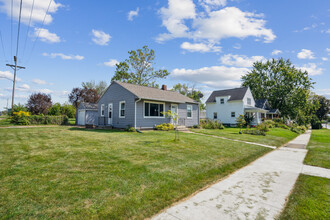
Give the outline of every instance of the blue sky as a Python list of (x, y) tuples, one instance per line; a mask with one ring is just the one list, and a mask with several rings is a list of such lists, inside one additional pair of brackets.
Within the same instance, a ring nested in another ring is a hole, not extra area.
[[(225, 88), (239, 87), (241, 75), (246, 74), (254, 61), (280, 57), (289, 58), (294, 65), (307, 71), (316, 83), (314, 92), (330, 97), (330, 42), (330, 1), (322, 0), (311, 1), (299, 0), (284, 1), (244, 0), (178, 0), (160, 1), (146, 0), (134, 1), (130, 0), (112, 1), (79, 1), (53, 0), (45, 17), (49, 0), (35, 0), (31, 21), (30, 16), (33, 0), (23, 0), (22, 21), (19, 44), (18, 64), (27, 68), (18, 72), (18, 78), (15, 103), (25, 103), (29, 95), (34, 92), (43, 92), (51, 94), (53, 101), (63, 103), (68, 100), (67, 96), (73, 87), (80, 86), (82, 81), (103, 80), (109, 82), (115, 71), (115, 63), (128, 57), (128, 51), (147, 45), (156, 51), (156, 68), (165, 68), (172, 73), (167, 79), (158, 81), (159, 84), (166, 84), (170, 87), (179, 82), (183, 82), (202, 90), (207, 97), (213, 90)], [(12, 82), (8, 79), (12, 78), (12, 70), (4, 65), (12, 62), (16, 49), (19, 0), (14, 0), (12, 31), (11, 36), (11, 0), (0, 0), (0, 28), (4, 49), (0, 43), (0, 96), (0, 109), (6, 107), (8, 98), (10, 107)]]

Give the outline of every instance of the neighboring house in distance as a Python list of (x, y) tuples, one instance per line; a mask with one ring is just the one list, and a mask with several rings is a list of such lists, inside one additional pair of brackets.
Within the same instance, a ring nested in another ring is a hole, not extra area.
[(206, 104), (206, 117), (209, 119), (218, 120), (227, 125), (236, 125), (236, 118), (240, 115), (244, 115), (246, 114), (254, 117), (252, 124), (253, 126), (262, 122), (262, 118), (265, 117), (269, 110), (262, 108), (256, 107), (256, 104), (252, 94), (250, 88), (246, 87), (241, 88), (213, 91), (209, 98), (207, 99)]
[(116, 128), (121, 128), (134, 127), (138, 129), (148, 129), (153, 128), (157, 125), (164, 123), (174, 123), (170, 118), (165, 116), (162, 112), (166, 112), (169, 110), (178, 113), (179, 117), (178, 124), (190, 127), (199, 124), (199, 103), (175, 91), (168, 91), (166, 85), (163, 85), (161, 89), (154, 88), (116, 81), (113, 81), (98, 101), (98, 126), (112, 126)]
[(269, 119), (278, 118), (280, 114), (280, 111), (277, 109), (272, 109), (267, 99), (260, 99), (255, 101), (255, 107), (267, 110), (269, 111), (266, 114), (266, 115), (262, 113), (261, 115), (262, 119)]
[(81, 103), (80, 103), (76, 111), (77, 118), (76, 116), (77, 121), (76, 125), (87, 125), (85, 124), (93, 125), (97, 125), (97, 119), (98, 111), (97, 104), (91, 103), (87, 103), (83, 102)]

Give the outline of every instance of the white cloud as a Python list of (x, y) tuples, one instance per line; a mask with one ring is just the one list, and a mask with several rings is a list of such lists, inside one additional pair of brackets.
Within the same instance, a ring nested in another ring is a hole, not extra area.
[(322, 68), (318, 68), (316, 64), (314, 63), (307, 63), (309, 64), (305, 64), (301, 67), (297, 67), (299, 68), (303, 71), (307, 71), (309, 75), (313, 76), (316, 75), (321, 75), (323, 73), (323, 69)]
[(272, 51), (271, 55), (277, 55), (283, 53), (281, 52), (283, 51), (279, 50), (276, 49)]
[(212, 66), (210, 67), (205, 67), (198, 69), (184, 69), (186, 68), (178, 69), (174, 69), (172, 72), (171, 77), (182, 80), (189, 81), (195, 83), (201, 83), (213, 87), (226, 87), (224, 88), (236, 87), (241, 84), (240, 80), (241, 76), (246, 74), (249, 69), (245, 68), (230, 67), (222, 66)]
[(97, 44), (103, 46), (108, 45), (109, 40), (110, 42), (111, 37), (110, 35), (100, 30), (94, 30), (93, 28), (92, 33), (93, 36), (92, 41)]
[(84, 56), (76, 55), (66, 55), (62, 53), (53, 53), (47, 54), (49, 53), (45, 53), (41, 54), (44, 56), (48, 56), (52, 58), (60, 57), (61, 59), (66, 60), (83, 60), (84, 58)]
[(27, 84), (24, 84), (18, 87), (19, 88), (25, 90), (29, 90), (30, 88), (31, 87)]
[[(33, 13), (32, 12), (31, 22), (32, 24), (37, 23), (42, 23), (45, 17), (45, 20), (44, 24), (49, 24), (52, 22), (53, 18), (51, 14), (55, 14), (59, 8), (63, 6), (59, 3), (56, 3), (56, 1), (52, 1), (47, 14), (46, 17), (45, 14), (49, 5), (49, 1), (41, 0), (34, 0)], [(33, 0), (25, 0), (22, 5), (21, 20), (23, 23), (28, 24), (29, 22), (31, 10), (33, 2)], [(1, 11), (4, 11), (7, 15), (9, 19), (11, 15), (11, 0), (0, 0), (3, 4), (0, 7)], [(19, 11), (20, 5), (20, 0), (13, 0), (13, 18), (17, 20), (18, 20)]]
[(39, 93), (38, 92), (47, 94), (51, 94), (55, 92), (49, 89), (38, 89), (33, 91), (35, 92)]
[(330, 54), (330, 48), (326, 48), (326, 53), (327, 51), (329, 56)]
[(139, 9), (138, 7), (135, 11), (133, 10), (129, 11), (128, 15), (128, 19), (129, 21), (133, 21), (133, 18), (138, 16), (139, 10)]
[(104, 65), (111, 67), (117, 66), (115, 65), (119, 63), (120, 62), (115, 59), (111, 59), (108, 61), (104, 62)]
[(172, 38), (181, 37), (188, 37), (188, 33), (189, 29), (184, 23), (185, 18), (186, 19), (194, 19), (196, 15), (195, 9), (195, 5), (192, 0), (179, 0), (181, 1), (173, 0), (169, 0), (168, 3), (168, 8), (161, 8), (159, 12), (161, 14), (162, 18), (162, 25), (166, 27), (169, 32), (170, 33), (165, 33), (158, 36), (157, 41), (161, 42)]
[(226, 6), (227, 2), (227, 0), (199, 0), (200, 5), (205, 8), (206, 11), (208, 12), (221, 6)]
[(52, 43), (56, 43), (61, 42), (61, 40), (59, 36), (57, 34), (49, 32), (49, 30), (42, 28), (34, 28), (34, 37), (37, 37), (39, 34), (39, 39), (44, 42)]
[(314, 54), (311, 50), (306, 49), (302, 49), (301, 52), (298, 53), (297, 56), (299, 59), (315, 59)]
[(241, 45), (240, 44), (236, 44), (232, 47), (235, 49), (241, 49)]
[(51, 84), (47, 82), (47, 81), (39, 79), (33, 79), (32, 82), (39, 85), (44, 85)]
[(320, 89), (316, 90), (316, 93), (320, 95), (322, 95), (328, 98), (330, 98), (330, 88), (325, 88), (327, 89)]
[(227, 54), (220, 57), (221, 64), (239, 67), (252, 67), (254, 62), (261, 61), (266, 61), (266, 59), (262, 56), (256, 56), (248, 57), (244, 55), (239, 55)]
[(221, 47), (213, 45), (213, 44), (195, 43), (183, 42), (180, 47), (185, 50), (188, 50), (190, 52), (217, 52), (221, 51)]
[[(207, 11), (207, 14), (203, 13), (196, 13), (196, 7), (192, 0), (184, 0), (182, 1), (168, 0), (168, 8), (161, 8), (160, 13), (162, 17), (162, 24), (167, 28), (168, 32), (159, 35), (156, 41), (161, 42), (174, 38), (188, 38), (196, 40), (206, 40), (210, 42), (217, 43), (222, 39), (227, 38), (234, 37), (242, 39), (251, 36), (259, 38), (264, 38), (264, 42), (268, 43), (273, 41), (276, 37), (271, 29), (265, 28), (266, 21), (262, 19), (263, 15), (250, 12), (244, 12), (235, 7), (227, 7), (219, 10)], [(217, 2), (216, 4), (220, 5), (220, 1), (207, 1), (210, 2)], [(187, 24), (186, 20), (190, 20), (191, 27)], [(199, 1), (199, 3), (203, 5), (206, 1)]]
[(323, 61), (327, 61), (329, 59), (327, 57), (323, 57), (321, 58)]
[[(12, 80), (12, 82), (14, 78), (14, 74), (10, 73), (12, 72), (6, 71), (0, 71), (0, 81), (1, 79), (5, 79)], [(20, 78), (16, 76), (16, 81), (21, 81), (21, 80)]]

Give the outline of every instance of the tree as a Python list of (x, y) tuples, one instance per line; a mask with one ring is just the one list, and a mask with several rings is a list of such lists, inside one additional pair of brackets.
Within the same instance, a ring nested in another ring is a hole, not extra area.
[(245, 126), (246, 122), (244, 118), (244, 115), (240, 115), (236, 118), (237, 126), (237, 127), (241, 128), (240, 129), (239, 133), (241, 134), (241, 129)]
[(76, 108), (78, 107), (81, 102), (96, 103), (100, 97), (96, 89), (84, 88), (73, 88), (71, 93), (69, 95), (69, 102)]
[(172, 89), (172, 91), (176, 91), (183, 95), (187, 96), (187, 97), (191, 98), (196, 101), (199, 102), (201, 111), (206, 109), (205, 104), (203, 104), (201, 99), (202, 99), (204, 95), (203, 94), (201, 91), (195, 89), (194, 86), (190, 88), (189, 89), (189, 85), (185, 84), (177, 83), (179, 84), (174, 85)]
[(154, 50), (147, 48), (149, 47), (144, 45), (142, 49), (133, 50), (129, 51), (129, 58), (122, 62), (116, 65), (116, 69), (115, 74), (110, 81), (116, 80), (145, 86), (154, 87), (160, 87), (156, 82), (156, 78), (166, 78), (170, 73), (164, 69), (154, 70), (155, 62), (155, 54)]
[(178, 125), (179, 115), (175, 112), (171, 112), (173, 111), (169, 110), (166, 112), (162, 112), (165, 116), (166, 117), (170, 117), (172, 119), (175, 126), (175, 141), (178, 140), (179, 140), (179, 136), (177, 127)]
[(330, 109), (330, 100), (323, 96), (316, 95), (317, 98), (319, 103), (319, 107), (316, 111), (315, 113), (316, 115), (319, 119), (320, 120), (326, 120), (327, 118), (328, 113), (329, 115)]
[(76, 109), (73, 105), (67, 104), (63, 104), (61, 108), (61, 113), (62, 115), (66, 115), (69, 118), (75, 118), (76, 116)]
[(94, 80), (87, 82), (83, 82), (82, 85), (83, 88), (90, 89), (95, 89), (100, 97), (101, 96), (102, 96), (105, 91), (107, 87), (107, 83), (104, 81), (100, 81), (97, 85)]
[(46, 115), (51, 107), (52, 105), (52, 103), (51, 96), (44, 93), (33, 93), (29, 98), (28, 100), (27, 107), (29, 111), (33, 114), (42, 114)]
[(49, 110), (48, 114), (50, 115), (57, 116), (61, 115), (61, 104), (59, 103), (55, 103)]
[(309, 104), (310, 93), (310, 89), (313, 88), (313, 84), (312, 79), (308, 77), (308, 72), (298, 69), (288, 60), (281, 59), (273, 59), (266, 62), (255, 62), (252, 70), (247, 73), (246, 75), (242, 76), (243, 86), (249, 86), (255, 99), (267, 99), (272, 107), (280, 110), (282, 116), (291, 118), (292, 119), (297, 119), (301, 111), (306, 112)]

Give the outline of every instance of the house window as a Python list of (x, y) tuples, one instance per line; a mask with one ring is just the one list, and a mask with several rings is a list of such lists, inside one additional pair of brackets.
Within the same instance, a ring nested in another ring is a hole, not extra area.
[(235, 117), (235, 112), (231, 112), (231, 117)]
[(250, 105), (251, 105), (251, 98), (247, 98), (247, 104)]
[(192, 118), (192, 105), (187, 105), (187, 118)]
[(217, 119), (217, 112), (214, 112), (213, 115), (213, 119)]
[(224, 98), (221, 98), (220, 101), (221, 104), (224, 104)]
[(121, 101), (120, 103), (119, 101), (119, 117), (121, 118), (125, 118), (125, 111), (126, 105), (125, 101)]
[(104, 104), (102, 104), (101, 107), (101, 116), (104, 116), (105, 108)]
[(163, 113), (164, 111), (164, 103), (157, 103), (149, 102), (145, 102), (145, 106), (144, 115), (146, 117), (164, 117)]

